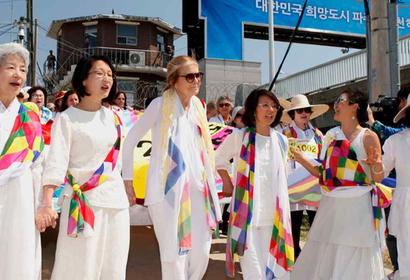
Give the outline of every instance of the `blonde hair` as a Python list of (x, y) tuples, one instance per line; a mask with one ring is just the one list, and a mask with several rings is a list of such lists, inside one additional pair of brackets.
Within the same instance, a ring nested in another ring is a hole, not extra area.
[(179, 75), (179, 70), (180, 68), (185, 66), (194, 64), (198, 65), (198, 63), (193, 57), (182, 55), (183, 56), (178, 56), (174, 58), (168, 63), (167, 68), (167, 85), (165, 89), (166, 90), (167, 90), (173, 87)]

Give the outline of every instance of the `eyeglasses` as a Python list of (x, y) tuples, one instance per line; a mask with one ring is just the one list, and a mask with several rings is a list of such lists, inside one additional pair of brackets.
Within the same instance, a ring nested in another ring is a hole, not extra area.
[(304, 112), (308, 114), (311, 113), (312, 113), (312, 109), (309, 107), (305, 108), (303, 108), (295, 109), (296, 113), (301, 114)]
[(279, 105), (275, 104), (261, 103), (263, 104), (258, 104), (258, 107), (259, 105), (262, 109), (267, 110), (271, 109), (276, 110), (277, 110), (281, 107)]
[(103, 79), (106, 75), (108, 80), (112, 80), (116, 77), (115, 76), (114, 74), (110, 72), (106, 73), (102, 71), (98, 71), (98, 70), (96, 71), (90, 71), (89, 74), (95, 74), (95, 76), (99, 79)]
[(349, 105), (354, 103), (352, 102), (346, 98), (342, 96), (340, 96), (334, 101), (334, 105), (337, 105), (344, 102), (348, 102), (349, 104)]
[(231, 105), (231, 103), (219, 103), (219, 105), (218, 105), (220, 108), (225, 107), (230, 107)]
[(196, 78), (198, 81), (202, 81), (204, 74), (205, 73), (200, 72), (196, 72), (198, 73), (190, 73), (183, 75), (179, 75), (179, 77), (185, 77), (185, 78), (188, 83), (193, 83)]

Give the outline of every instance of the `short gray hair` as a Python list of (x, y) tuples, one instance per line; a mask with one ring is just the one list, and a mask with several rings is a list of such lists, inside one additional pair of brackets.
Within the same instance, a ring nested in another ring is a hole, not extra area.
[(24, 60), (26, 69), (28, 68), (30, 60), (30, 55), (28, 50), (20, 44), (16, 43), (7, 43), (3, 44), (0, 44), (0, 65), (2, 65), (7, 57), (11, 55), (15, 55), (19, 57)]

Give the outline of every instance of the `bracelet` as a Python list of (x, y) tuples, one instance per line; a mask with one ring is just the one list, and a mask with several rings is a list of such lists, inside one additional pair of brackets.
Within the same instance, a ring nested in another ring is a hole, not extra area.
[(49, 208), (53, 209), (53, 205), (51, 204), (41, 204), (37, 207), (40, 208)]
[(381, 168), (381, 170), (379, 171), (375, 171), (375, 165), (371, 166), (371, 170), (373, 174), (382, 174), (384, 171), (384, 167), (382, 163)]

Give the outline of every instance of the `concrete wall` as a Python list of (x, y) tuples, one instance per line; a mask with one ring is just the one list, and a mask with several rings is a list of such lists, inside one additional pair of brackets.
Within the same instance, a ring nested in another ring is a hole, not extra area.
[(226, 60), (212, 59), (204, 58), (199, 61), (200, 68), (205, 74), (201, 89), (199, 96), (207, 101), (216, 100), (219, 96), (226, 95), (230, 96), (234, 101), (238, 85), (245, 83), (255, 85), (260, 85), (261, 81), (261, 63), (257, 62)]

